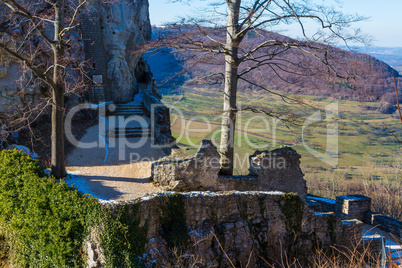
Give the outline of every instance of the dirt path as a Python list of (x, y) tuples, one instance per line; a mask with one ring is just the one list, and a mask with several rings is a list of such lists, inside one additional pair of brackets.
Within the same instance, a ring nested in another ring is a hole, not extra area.
[[(132, 138), (109, 138), (107, 126), (113, 124), (120, 125), (123, 121), (114, 116), (105, 118), (101, 118), (99, 124), (88, 129), (87, 132), (80, 141), (85, 144), (96, 143), (92, 148), (82, 148), (86, 146), (79, 145), (66, 157), (67, 169), (70, 175), (66, 181), (70, 185), (74, 184), (79, 190), (102, 200), (111, 201), (113, 200), (118, 201), (131, 200), (150, 192), (157, 192), (161, 190), (149, 182), (149, 178), (151, 174), (151, 166), (153, 162), (165, 156), (162, 150), (151, 145), (151, 141), (149, 137)], [(132, 118), (128, 125), (133, 126), (145, 122), (149, 123), (149, 119), (142, 116), (137, 116)], [(107, 128), (101, 128), (104, 124)]]

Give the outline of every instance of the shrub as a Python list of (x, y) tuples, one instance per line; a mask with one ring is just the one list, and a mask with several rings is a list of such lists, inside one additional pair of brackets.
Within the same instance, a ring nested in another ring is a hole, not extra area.
[[(32, 160), (27, 156), (16, 150), (2, 150), (0, 154), (0, 265), (10, 257), (5, 254), (11, 254), (12, 261), (16, 263), (18, 267), (85, 267), (83, 248), (86, 237), (90, 234), (92, 227), (99, 227), (100, 233), (98, 233), (106, 262), (106, 267), (141, 267), (141, 261), (138, 257), (143, 253), (146, 242), (147, 226), (140, 227), (138, 206), (134, 207), (138, 209), (129, 215), (125, 206), (118, 206), (114, 208), (108, 208), (101, 205), (97, 200), (70, 187), (65, 182), (59, 181), (52, 177), (45, 176), (44, 172), (37, 160)], [(10, 247), (5, 246), (3, 235)]]
[(94, 224), (101, 210), (100, 204), (93, 199), (71, 188), (64, 182), (59, 183), (52, 177), (45, 176), (43, 170), (36, 160), (32, 160), (17, 150), (2, 150), (0, 154), (0, 226), (3, 226), (3, 231), (13, 253), (13, 261), (17, 263), (19, 267), (78, 267), (83, 265), (82, 247), (85, 237), (89, 234), (90, 226)]

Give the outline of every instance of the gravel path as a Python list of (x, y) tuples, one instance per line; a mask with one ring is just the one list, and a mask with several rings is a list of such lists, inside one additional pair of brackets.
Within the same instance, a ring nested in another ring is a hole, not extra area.
[[(98, 144), (92, 148), (82, 148), (82, 146), (77, 147), (66, 157), (67, 169), (70, 175), (66, 181), (69, 185), (73, 184), (81, 191), (92, 195), (97, 198), (107, 201), (118, 201), (131, 200), (135, 198), (140, 197), (147, 193), (162, 191), (148, 181), (151, 174), (151, 166), (153, 162), (165, 156), (162, 150), (151, 145), (151, 141), (149, 137), (134, 138), (109, 138), (108, 132), (100, 127), (104, 125), (108, 126), (114, 124), (117, 126), (124, 122), (122, 117), (111, 116), (106, 118), (101, 118), (99, 124), (88, 129), (87, 132), (80, 141), (86, 144), (93, 142)], [(149, 118), (141, 116), (131, 117), (128, 126), (133, 126), (147, 122), (149, 125)]]

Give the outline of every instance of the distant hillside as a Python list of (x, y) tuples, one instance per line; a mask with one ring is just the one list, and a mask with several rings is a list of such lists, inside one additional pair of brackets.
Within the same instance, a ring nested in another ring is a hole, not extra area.
[[(356, 53), (321, 44), (313, 44), (329, 52), (326, 60), (337, 73), (338, 77), (327, 67), (314, 57), (302, 52), (298, 49), (290, 49), (283, 46), (273, 46), (265, 49), (255, 56), (273, 55), (268, 64), (263, 66), (247, 75), (246, 79), (255, 83), (255, 86), (243, 81), (239, 81), (239, 89), (243, 91), (252, 90), (261, 90), (260, 86), (273, 90), (278, 90), (282, 92), (323, 96), (330, 96), (340, 99), (375, 101), (383, 99), (391, 103), (395, 102), (395, 92), (392, 74), (393, 70), (399, 81), (399, 73), (387, 64), (367, 54)], [(146, 56), (158, 83), (170, 88), (188, 80), (223, 71), (223, 57), (205, 54), (196, 54), (187, 51), (174, 54), (166, 53), (150, 54)], [(265, 31), (259, 31), (248, 35), (242, 45), (241, 51), (246, 51), (250, 48), (266, 40), (277, 40), (281, 42), (296, 42), (300, 44), (308, 44), (276, 33)], [(156, 37), (175, 34), (174, 30), (168, 28), (154, 27), (153, 32)], [(215, 39), (224, 40), (224, 31), (215, 29), (208, 33)], [(215, 77), (214, 80), (203, 81), (205, 87), (222, 82), (222, 79)], [(255, 61), (249, 61), (239, 66), (241, 71), (255, 64)], [(349, 78), (347, 79), (339, 78), (339, 76)], [(282, 67), (286, 65), (287, 71)], [(165, 52), (170, 52), (167, 48)], [(323, 56), (324, 52), (318, 56)]]
[(359, 51), (366, 53), (375, 57), (380, 60), (385, 62), (394, 68), (398, 69), (402, 68), (402, 47), (370, 47), (368, 48), (359, 48)]

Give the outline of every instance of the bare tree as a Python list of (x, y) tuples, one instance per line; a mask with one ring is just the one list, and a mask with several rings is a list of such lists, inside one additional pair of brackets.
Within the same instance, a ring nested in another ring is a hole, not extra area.
[(76, 81), (67, 82), (66, 73), (75, 68), (82, 69), (80, 64), (75, 58), (77, 50), (73, 34), (78, 25), (77, 20), (80, 10), (85, 7), (86, 1), (62, 0), (36, 1), (30, 0), (0, 0), (0, 51), (7, 53), (20, 63), (22, 67), (30, 71), (31, 76), (45, 85), (49, 92), (42, 92), (44, 96), (50, 96), (47, 100), (52, 106), (52, 117), (51, 122), (52, 126), (51, 139), (51, 162), (52, 174), (57, 177), (66, 177), (64, 143), (64, 114), (65, 108), (64, 97), (67, 91), (71, 91)]
[[(169, 25), (173, 28), (174, 38), (169, 38), (169, 42), (157, 40), (163, 44), (175, 48), (178, 52), (183, 50), (197, 52), (199, 58), (206, 57), (206, 52), (210, 55), (207, 60), (214, 62), (219, 55), (224, 55), (224, 73), (220, 74), (223, 78), (224, 85), (222, 126), (220, 150), (221, 156), (221, 175), (231, 175), (233, 171), (235, 123), (236, 115), (239, 110), (236, 103), (238, 87), (238, 82), (242, 80), (273, 94), (278, 94), (272, 91), (265, 85), (257, 84), (249, 78), (252, 71), (258, 71), (265, 66), (269, 66), (279, 77), (284, 71), (297, 75), (305, 75), (309, 72), (317, 72), (314, 66), (300, 66), (300, 62), (292, 62), (280, 56), (291, 51), (297, 51), (298, 55), (306, 55), (318, 61), (322, 67), (320, 71), (333, 73), (337, 77), (347, 78), (349, 73), (339, 74), (330, 64), (330, 47), (323, 44), (338, 40), (348, 43), (348, 41), (364, 41), (364, 37), (358, 30), (350, 32), (350, 24), (366, 19), (356, 15), (346, 15), (332, 8), (313, 4), (306, 0), (224, 0), (213, 3), (207, 11), (213, 13), (208, 17), (194, 16), (187, 20), (183, 19), (180, 23)], [(266, 30), (289, 24), (295, 24), (299, 27), (302, 40), (274, 38), (270, 38)], [(261, 37), (257, 42), (244, 42), (252, 35), (257, 35)], [(297, 101), (280, 94), (285, 101)], [(275, 115), (271, 110), (262, 111), (269, 115)], [(311, 34), (312, 25), (319, 28)], [(225, 25), (220, 24), (224, 17), (227, 21)], [(259, 109), (244, 108), (255, 112)], [(225, 37), (218, 33), (225, 33)]]

